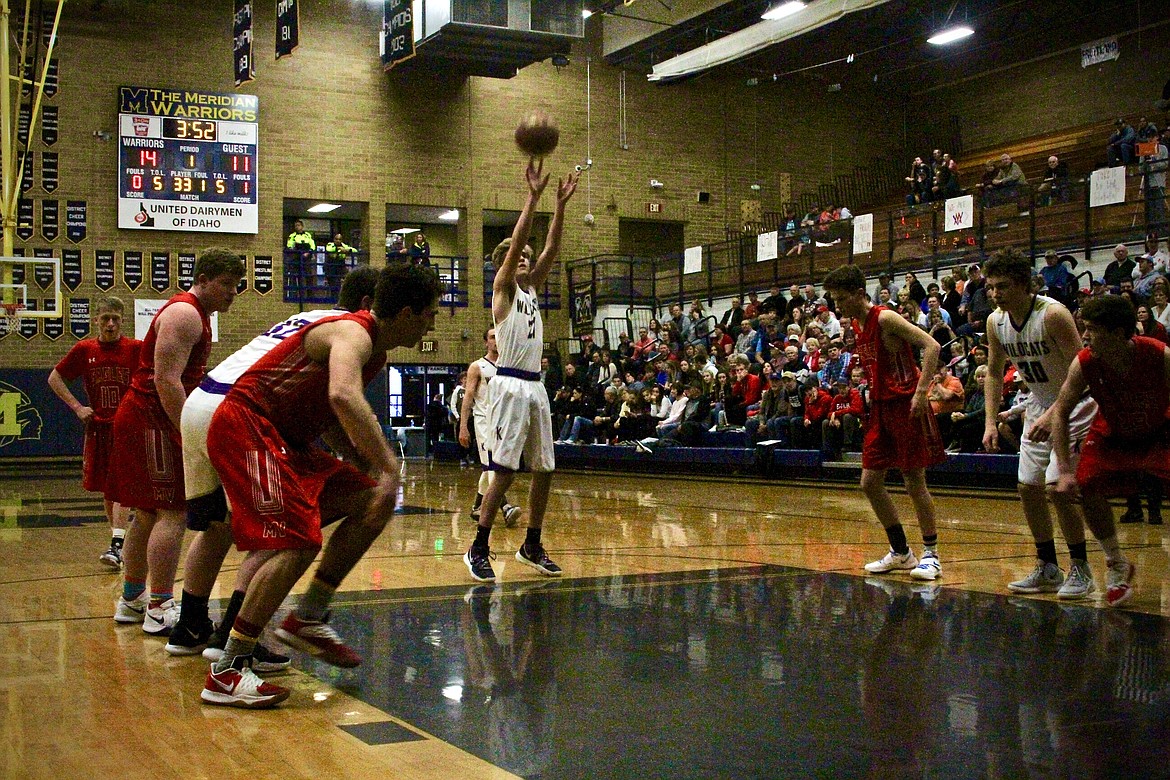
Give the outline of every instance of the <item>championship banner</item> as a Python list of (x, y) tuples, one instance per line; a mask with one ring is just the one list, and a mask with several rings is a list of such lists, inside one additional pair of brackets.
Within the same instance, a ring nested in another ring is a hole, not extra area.
[(57, 96), (59, 85), (59, 60), (56, 58), (52, 58), (49, 63), (44, 85), (44, 96), (51, 98)]
[(20, 156), (23, 163), (23, 168), (20, 187), (22, 193), (27, 193), (32, 189), (34, 176), (34, 165), (35, 155), (29, 153)]
[(59, 185), (59, 154), (55, 152), (41, 152), (41, 185), (44, 190), (49, 193), (55, 192)]
[(30, 108), (26, 105), (22, 104), (19, 108), (17, 130), (17, 137), (20, 145), (26, 147), (28, 145), (30, 130)]
[(255, 78), (254, 64), (252, 56), (253, 25), (253, 12), (251, 0), (235, 0), (234, 5), (233, 28), (233, 64), (236, 87)]
[(169, 289), (171, 285), (171, 274), (169, 253), (165, 252), (151, 252), (151, 288), (160, 293)]
[(69, 303), (69, 326), (71, 335), (79, 341), (89, 336), (90, 330), (90, 300), (86, 298), (70, 298)]
[(21, 88), (21, 94), (22, 98), (27, 98), (31, 96), (31, 89), (37, 78), (35, 64), (31, 50), (25, 58)]
[(572, 325), (573, 335), (577, 336), (592, 333), (595, 314), (593, 282), (589, 281), (575, 286), (572, 293), (572, 308), (573, 316)]
[[(39, 318), (30, 318), (22, 318), (18, 331), (19, 335), (27, 341), (36, 336), (39, 329)], [(37, 299), (29, 298), (26, 301), (26, 311), (38, 311)]]
[[(17, 264), (12, 266), (12, 283), (20, 285), (25, 283), (26, 273), (26, 268), (24, 264)], [(25, 257), (26, 253), (24, 247), (15, 247), (13, 250), (13, 256), (18, 257)]]
[(59, 136), (59, 106), (46, 106), (42, 107), (41, 128), (41, 135), (42, 143), (47, 146), (52, 146), (57, 143)]
[[(43, 292), (53, 283), (53, 272), (52, 267), (46, 264), (34, 264), (33, 269), (33, 277), (35, 282)], [(33, 254), (33, 258), (50, 258), (54, 257), (53, 249), (48, 248), (35, 248)]]
[(277, 0), (276, 7), (277, 14), (275, 55), (277, 60), (284, 56), (291, 55), (299, 44), (299, 15), (298, 4), (296, 0)]
[(87, 201), (75, 201), (71, 200), (66, 203), (66, 238), (73, 243), (79, 243), (85, 240), (87, 236)]
[(406, 0), (383, 0), (383, 23), (380, 38), (380, 55), (385, 71), (389, 71), (397, 65), (415, 56), (415, 47), (413, 29), (412, 4)]
[(242, 255), (241, 258), (244, 264), (244, 273), (241, 277), (237, 285), (236, 291), (237, 295), (244, 293), (248, 288), (248, 268), (247, 270), (248, 263), (246, 255)]
[(270, 293), (273, 288), (273, 260), (272, 256), (267, 256), (259, 255), (254, 257), (253, 264), (253, 288), (258, 294), (263, 295)]
[(18, 202), (17, 224), (16, 233), (17, 237), (23, 241), (30, 241), (34, 234), (34, 201), (21, 198)]
[(41, 200), (41, 235), (48, 241), (55, 241), (59, 236), (59, 201), (55, 200)]
[(75, 291), (81, 283), (83, 277), (82, 266), (82, 254), (80, 249), (75, 249), (65, 248), (62, 253), (62, 281), (67, 290), (71, 292)]
[(115, 281), (115, 253), (111, 250), (95, 250), (95, 286), (102, 291), (108, 291), (113, 288)]
[(193, 287), (194, 268), (196, 260), (196, 255), (192, 253), (179, 253), (177, 257), (177, 287), (184, 292), (188, 291)]
[[(55, 341), (63, 335), (64, 331), (64, 315), (59, 313), (59, 316), (45, 319), (43, 320), (42, 333), (45, 337), (51, 341)], [(45, 305), (50, 311), (55, 305), (55, 300), (52, 298), (45, 298)]]
[(123, 252), (123, 283), (132, 291), (137, 291), (143, 280), (143, 253), (140, 251), (133, 251), (127, 250)]

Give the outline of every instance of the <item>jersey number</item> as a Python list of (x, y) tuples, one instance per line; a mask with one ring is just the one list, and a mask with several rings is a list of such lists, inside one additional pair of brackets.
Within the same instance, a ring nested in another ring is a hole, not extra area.
[(277, 340), (283, 340), (303, 327), (308, 324), (308, 320), (298, 319), (293, 319), (278, 324), (269, 329), (264, 335)]
[(100, 389), (100, 398), (101, 408), (109, 410), (116, 409), (119, 403), (121, 396), (121, 388), (110, 386), (102, 386)]
[(1017, 364), (1018, 371), (1023, 375), (1025, 380), (1030, 384), (1047, 383), (1049, 378), (1041, 362), (1036, 362), (1022, 361)]

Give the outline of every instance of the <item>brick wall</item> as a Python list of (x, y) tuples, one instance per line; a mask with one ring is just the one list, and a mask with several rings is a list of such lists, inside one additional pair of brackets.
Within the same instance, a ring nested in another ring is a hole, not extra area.
[[(519, 115), (535, 107), (551, 113), (562, 125), (561, 149), (548, 161), (556, 177), (591, 155), (595, 165), (570, 206), (563, 248), (564, 259), (617, 251), (619, 217), (647, 218), (646, 200), (663, 202), (662, 220), (684, 220), (688, 246), (722, 240), (724, 225), (737, 225), (741, 199), (758, 197), (766, 211), (780, 207), (779, 182), (789, 180), (795, 194), (899, 146), (903, 122), (901, 104), (879, 95), (826, 94), (802, 81), (747, 87), (741, 78), (709, 76), (671, 87), (651, 86), (639, 72), (626, 73), (629, 149), (619, 149), (619, 71), (604, 64), (595, 41), (577, 47), (570, 66), (558, 70), (546, 62), (531, 66), (510, 80), (419, 75), (396, 77), (382, 73), (377, 50), (378, 10), (369, 4), (339, 0), (305, 3), (301, 9), (301, 46), (292, 57), (273, 61), (274, 4), (255, 4), (256, 81), (237, 90), (231, 81), (230, 1), (197, 2), (108, 0), (98, 12), (83, 3), (66, 7), (58, 47), (61, 87), (49, 104), (60, 106), (61, 185), (51, 196), (34, 187), (29, 196), (89, 202), (89, 233), (82, 247), (86, 281), (73, 295), (96, 299), (92, 270), (94, 249), (116, 250), (119, 274), (113, 293), (126, 298), (154, 296), (147, 282), (134, 294), (121, 285), (122, 250), (181, 252), (219, 244), (246, 254), (274, 254), (279, 285), (283, 197), (367, 202), (370, 218), (364, 246), (381, 248), (385, 203), (451, 205), (465, 214), (455, 241), (470, 258), (482, 257), (482, 210), (521, 208), (523, 160), (510, 139)], [(95, 139), (94, 130), (116, 131), (116, 87), (129, 84), (257, 94), (260, 99), (260, 233), (254, 237), (179, 233), (131, 234), (116, 228), (117, 142)], [(481, 306), (482, 269), (472, 260), (470, 308), (439, 316), (436, 328), (439, 352), (425, 357), (400, 350), (390, 356), (394, 362), (466, 363), (479, 355), (480, 340), (459, 338), (465, 328), (475, 335), (491, 317)], [(263, 298), (250, 289), (221, 320), (221, 340), (211, 357), (214, 362), (291, 312), (278, 288)], [(49, 368), (75, 341), (67, 334), (55, 343), (39, 336), (28, 342), (13, 334), (0, 341), (0, 365)], [(592, 150), (586, 148), (586, 58), (592, 58)], [(564, 311), (546, 317), (549, 340), (569, 332)], [(34, 240), (27, 247), (71, 248), (63, 236), (54, 243)], [(694, 202), (699, 189), (712, 193), (708, 205)], [(582, 223), (587, 207), (597, 218), (592, 228)], [(650, 190), (651, 177), (664, 181), (665, 190)], [(31, 144), (36, 152), (44, 150), (37, 133)]]

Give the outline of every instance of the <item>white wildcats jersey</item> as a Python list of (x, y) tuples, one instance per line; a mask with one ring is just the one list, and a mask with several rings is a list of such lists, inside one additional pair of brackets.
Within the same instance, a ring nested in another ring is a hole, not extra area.
[(474, 364), (478, 366), (480, 373), (480, 379), (474, 399), (472, 410), (474, 416), (482, 418), (486, 420), (488, 415), (488, 385), (490, 381), (496, 374), (497, 369), (496, 365), (485, 357), (478, 359)]
[(1007, 355), (1031, 389), (1033, 403), (1037, 403), (1046, 408), (1054, 404), (1067, 373), (1068, 365), (1064, 362), (1050, 333), (1046, 332), (1044, 319), (1049, 307), (1062, 305), (1054, 299), (1037, 294), (1033, 299), (1032, 307), (1019, 328), (1012, 324), (1010, 316), (1004, 310), (998, 310), (994, 313), (996, 333)]
[(207, 377), (220, 384), (233, 385), (243, 373), (287, 337), (307, 325), (329, 316), (338, 316), (350, 313), (343, 309), (324, 309), (300, 312), (277, 324), (264, 333), (256, 337), (220, 363), (207, 373)]
[(504, 320), (496, 324), (496, 330), (498, 355), (497, 364), (499, 368), (511, 368), (536, 373), (540, 372), (540, 360), (543, 350), (543, 325), (537, 298), (533, 292), (521, 289), (517, 286), (514, 301), (510, 310)]

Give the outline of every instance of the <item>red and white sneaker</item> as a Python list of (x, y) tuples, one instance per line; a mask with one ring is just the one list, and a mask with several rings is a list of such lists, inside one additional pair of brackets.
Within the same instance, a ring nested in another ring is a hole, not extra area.
[(211, 704), (252, 709), (270, 708), (287, 699), (290, 694), (289, 689), (266, 682), (260, 678), (247, 665), (242, 669), (231, 668), (217, 674), (212, 666), (208, 674), (201, 695), (202, 701)]
[(1136, 570), (1134, 564), (1127, 562), (1114, 562), (1108, 564), (1106, 579), (1107, 580), (1106, 599), (1107, 604), (1112, 607), (1118, 607), (1125, 603), (1133, 596), (1132, 581)]
[(331, 665), (343, 668), (353, 668), (361, 664), (362, 659), (355, 651), (343, 643), (337, 633), (326, 621), (311, 621), (301, 619), (294, 613), (290, 613), (275, 632), (278, 638), (290, 646), (309, 653)]

